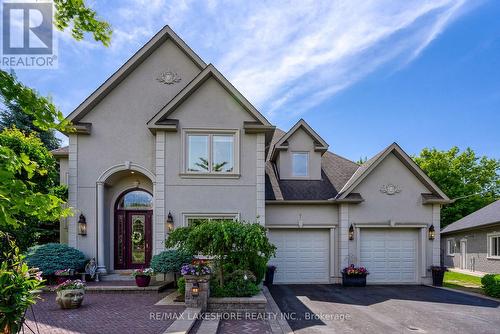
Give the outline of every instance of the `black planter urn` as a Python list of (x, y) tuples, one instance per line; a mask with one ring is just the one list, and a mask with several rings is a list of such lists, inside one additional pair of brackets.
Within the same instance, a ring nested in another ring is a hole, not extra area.
[(274, 274), (276, 269), (276, 267), (272, 266), (268, 266), (266, 271), (264, 285), (269, 286), (273, 285), (274, 278)]
[(365, 287), (366, 285), (366, 274), (364, 275), (347, 275), (346, 273), (342, 273), (342, 285), (345, 287)]
[(433, 286), (442, 287), (443, 285), (444, 276), (447, 269), (446, 267), (433, 267), (431, 268), (432, 276)]

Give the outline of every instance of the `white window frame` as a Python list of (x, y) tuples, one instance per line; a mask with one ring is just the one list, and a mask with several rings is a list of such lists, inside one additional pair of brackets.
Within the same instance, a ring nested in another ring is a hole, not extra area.
[(498, 241), (500, 244), (500, 232), (495, 232), (487, 234), (487, 258), (489, 259), (493, 259), (500, 260), (500, 254), (494, 255), (492, 255), (492, 252), (493, 238), (499, 238), (499, 241)]
[(182, 214), (183, 218), (183, 227), (187, 227), (188, 225), (188, 220), (191, 219), (209, 219), (207, 220), (214, 219), (232, 219), (238, 221), (240, 220), (240, 214), (238, 213), (184, 213)]
[[(199, 177), (203, 178), (206, 177), (210, 178), (215, 177), (239, 177), (240, 173), (240, 149), (239, 130), (235, 129), (183, 129), (182, 142), (182, 146), (181, 173), (181, 177)], [(212, 154), (213, 142), (212, 137), (219, 135), (233, 135), (233, 172), (211, 172), (212, 164)], [(188, 136), (191, 135), (204, 135), (208, 136), (208, 154), (209, 172), (197, 172), (188, 170), (189, 156), (189, 151)]]
[[(454, 239), (446, 239), (446, 252), (447, 256), (455, 256), (456, 247)], [(453, 245), (453, 254), (451, 251), (451, 245)]]
[[(305, 151), (295, 151), (291, 152), (292, 161), (291, 166), (291, 175), (295, 178), (305, 178), (309, 177), (309, 167), (310, 159), (309, 152)], [(294, 157), (296, 154), (305, 155), (306, 155), (306, 175), (295, 175), (295, 171), (294, 166), (295, 161)]]

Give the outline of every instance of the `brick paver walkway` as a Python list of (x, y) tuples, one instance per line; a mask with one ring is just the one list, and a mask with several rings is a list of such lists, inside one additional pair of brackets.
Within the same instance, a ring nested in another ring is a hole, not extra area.
[[(184, 306), (154, 306), (156, 302), (165, 296), (165, 294), (150, 293), (140, 294), (135, 293), (131, 294), (86, 294), (82, 305), (79, 309), (71, 310), (61, 310), (55, 301), (55, 293), (44, 293), (41, 300), (34, 306), (35, 315), (38, 321), (39, 330), (41, 334), (52, 333), (56, 334), (63, 333), (89, 333), (162, 333), (174, 321), (172, 314), (180, 314), (184, 310)], [(28, 312), (28, 324), (31, 328), (35, 328), (30, 312)]]
[(268, 321), (262, 320), (222, 320), (220, 324), (218, 334), (272, 334), (271, 329)]

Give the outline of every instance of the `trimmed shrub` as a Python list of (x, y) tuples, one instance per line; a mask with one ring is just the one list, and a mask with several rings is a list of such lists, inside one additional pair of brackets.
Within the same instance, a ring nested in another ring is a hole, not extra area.
[(185, 294), (185, 288), (186, 284), (185, 279), (184, 277), (180, 277), (177, 281), (177, 291), (178, 291), (180, 295), (184, 296)]
[(488, 274), (484, 276), (483, 276), (481, 280), (483, 291), (489, 296), (497, 298), (500, 298), (500, 274)]
[(247, 270), (235, 270), (235, 271), (227, 275), (225, 283), (223, 287), (220, 287), (217, 283), (215, 279), (212, 280), (211, 285), (211, 295), (215, 297), (248, 297), (256, 295), (260, 290), (259, 286), (256, 283), (256, 279), (255, 275), (251, 272)]
[(85, 255), (80, 251), (65, 244), (49, 243), (48, 244), (40, 245), (29, 248), (27, 254), (26, 261), (30, 267), (38, 268), (42, 271), (44, 276), (53, 275), (57, 270), (72, 269), (79, 271), (83, 269), (86, 261)]
[(176, 250), (165, 250), (159, 254), (152, 257), (151, 261), (150, 266), (154, 271), (156, 273), (167, 273), (172, 272), (176, 273), (180, 272), (182, 265), (187, 263), (191, 263), (192, 255), (182, 251)]
[(255, 274), (256, 279), (255, 283), (260, 284), (263, 280), (265, 276), (267, 269), (267, 258), (259, 256), (254, 256), (249, 259), (249, 270)]

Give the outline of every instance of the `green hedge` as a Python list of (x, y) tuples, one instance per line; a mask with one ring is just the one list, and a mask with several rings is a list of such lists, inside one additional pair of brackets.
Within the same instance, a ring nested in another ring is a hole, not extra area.
[(483, 276), (481, 280), (482, 286), (483, 289), (486, 294), (492, 297), (500, 298), (500, 274), (488, 274), (484, 276)]
[(40, 245), (29, 248), (27, 254), (26, 261), (30, 267), (35, 267), (42, 271), (44, 276), (48, 276), (53, 275), (55, 271), (65, 269), (73, 269), (77, 271), (80, 271), (84, 269), (86, 259), (84, 254), (80, 251), (65, 244), (49, 243), (48, 244)]

